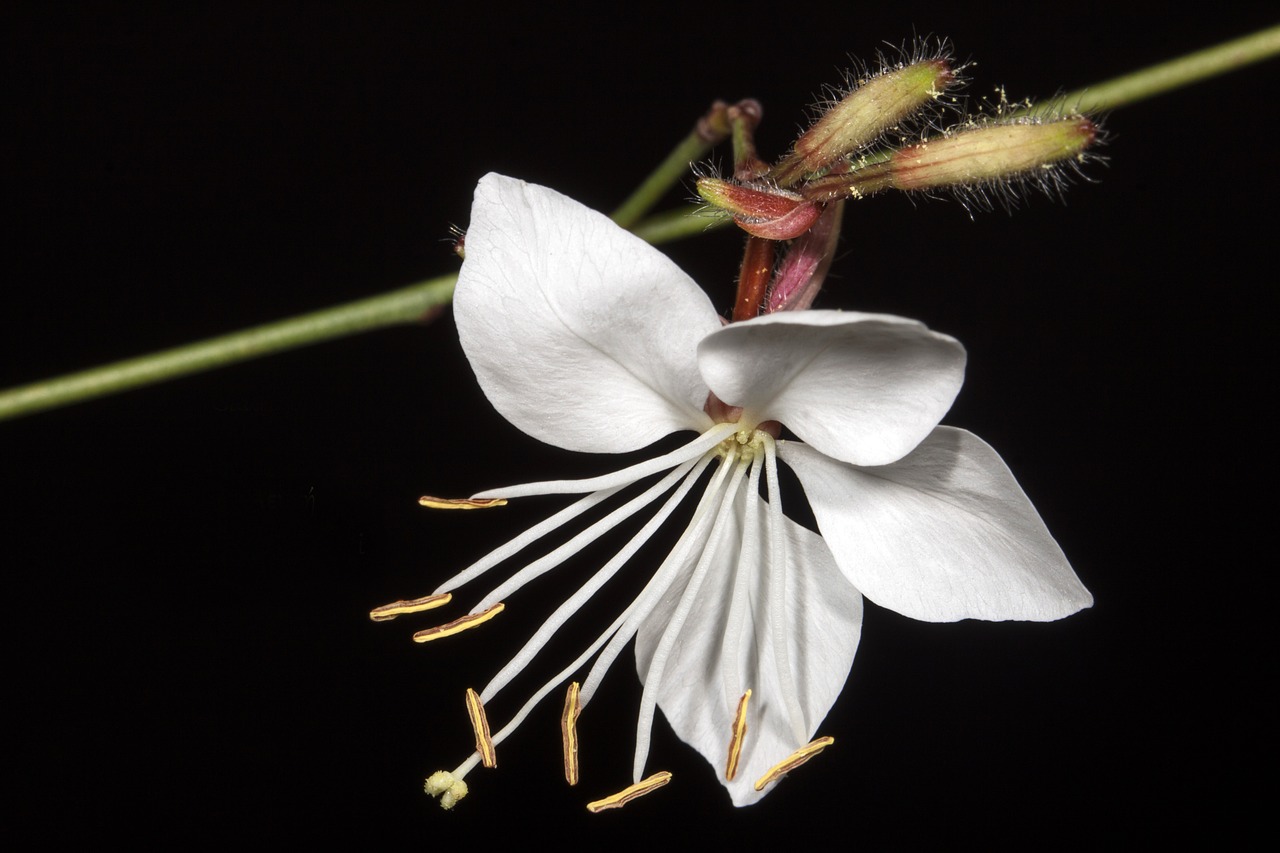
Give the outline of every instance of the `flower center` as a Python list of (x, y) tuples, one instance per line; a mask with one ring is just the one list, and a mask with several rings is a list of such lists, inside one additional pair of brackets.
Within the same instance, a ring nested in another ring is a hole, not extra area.
[[(752, 429), (741, 429), (721, 442), (714, 450), (715, 454), (723, 459), (729, 457), (731, 450), (736, 450), (736, 458), (739, 463), (748, 464), (755, 460), (756, 456), (765, 452), (764, 447), (769, 436), (777, 436), (768, 430), (766, 424)], [(766, 422), (771, 425), (778, 422)]]

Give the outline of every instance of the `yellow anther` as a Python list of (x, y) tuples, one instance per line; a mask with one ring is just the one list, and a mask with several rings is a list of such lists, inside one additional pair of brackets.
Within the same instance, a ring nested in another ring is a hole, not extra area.
[(392, 620), (398, 616), (430, 610), (444, 605), (450, 602), (452, 597), (448, 592), (443, 594), (427, 596), (412, 600), (402, 600), (378, 607), (370, 611), (371, 620), (380, 622)]
[(747, 729), (746, 719), (748, 703), (753, 691), (748, 688), (739, 701), (732, 727), (732, 735), (728, 751), (728, 759), (725, 774), (726, 781), (731, 781), (735, 778), (738, 768), (741, 751)]
[(421, 506), (436, 509), (479, 509), (506, 505), (509, 501), (500, 498), (484, 499), (454, 499), (429, 496), (421, 496), (418, 501)]
[(466, 692), (466, 707), (475, 736), (475, 744), (477, 753), (481, 756), (481, 763), (485, 768), (496, 768), (496, 756), (486, 715), (479, 696), (473, 689), (468, 688)]
[(504, 608), (504, 603), (497, 603), (488, 609), (479, 613), (468, 615), (439, 626), (416, 632), (413, 636), (413, 641), (421, 643), (453, 635), (478, 625), (482, 624), (500, 613)]
[(579, 780), (578, 743), (576, 724), (580, 711), (579, 692), (579, 683), (575, 681), (569, 685), (565, 700), (561, 723), (565, 778), (570, 786), (577, 785)]
[(773, 767), (756, 782), (754, 787), (756, 791), (762, 791), (766, 785), (777, 780), (791, 771), (802, 765), (826, 748), (834, 743), (834, 738), (827, 736), (815, 740), (793, 753), (786, 759)]
[(608, 797), (587, 804), (588, 811), (595, 813), (605, 810), (619, 808), (632, 800), (650, 793), (665, 785), (671, 780), (672, 774), (667, 771), (660, 771), (646, 779)]

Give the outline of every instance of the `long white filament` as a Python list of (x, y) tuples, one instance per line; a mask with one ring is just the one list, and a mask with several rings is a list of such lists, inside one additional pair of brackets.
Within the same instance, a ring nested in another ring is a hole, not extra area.
[(551, 494), (578, 494), (629, 484), (697, 457), (714, 447), (738, 429), (737, 424), (718, 424), (689, 443), (661, 456), (641, 462), (616, 472), (587, 479), (546, 481), (488, 490), (474, 495), (475, 499), (502, 498), (511, 498)]
[(508, 596), (530, 581), (558, 566), (641, 509), (649, 505), (689, 471), (696, 461), (690, 460), (683, 463), (639, 495), (633, 498), (549, 553), (529, 564), (489, 593), (472, 609), (471, 613), (479, 613)]
[(748, 564), (761, 558), (759, 512), (759, 484), (761, 468), (758, 453), (753, 460), (747, 488), (742, 544), (735, 570), (723, 637), (721, 674), (725, 693), (725, 704), (734, 708), (745, 690), (740, 678), (742, 636), (748, 605), (748, 578), (759, 573), (760, 565)]
[(431, 594), (436, 595), (459, 588), (539, 539), (597, 505), (618, 492), (624, 485), (620, 485), (584, 497), (523, 532), (439, 585)]
[(770, 499), (768, 503), (770, 548), (768, 580), (768, 617), (778, 681), (787, 710), (797, 748), (806, 743), (809, 737), (808, 724), (801, 709), (791, 666), (789, 620), (786, 596), (787, 557), (786, 540), (786, 523), (783, 513), (777, 466), (776, 444), (772, 437), (764, 435), (767, 482)]
[[(485, 687), (480, 693), (482, 702), (488, 703), (515, 675), (526, 667), (567, 620), (630, 560), (668, 518), (689, 493), (714, 456), (707, 454), (696, 463), (686, 463), (672, 473), (684, 474), (684, 480), (654, 515), (632, 538), (573, 595), (558, 607), (530, 638), (522, 648)], [(618, 622), (608, 633), (612, 633), (622, 622)]]
[[(633, 771), (633, 781), (637, 783), (641, 780), (649, 749), (658, 693), (670, 654), (691, 609), (720, 544), (726, 523), (734, 508), (737, 493), (747, 466), (744, 461), (734, 465), (730, 482), (723, 495), (705, 547), (675, 610), (672, 614), (655, 650), (645, 677), (637, 726), (637, 740)], [(733, 459), (733, 454), (726, 461), (726, 468)]]
[(696, 545), (705, 542), (706, 530), (714, 513), (714, 509), (736, 454), (734, 447), (720, 466), (704, 493), (690, 523), (658, 570), (634, 603), (631, 615), (621, 629), (616, 633), (592, 666), (580, 689), (580, 704), (585, 708), (613, 662), (634, 636), (643, 622), (647, 619), (689, 559), (690, 553)]

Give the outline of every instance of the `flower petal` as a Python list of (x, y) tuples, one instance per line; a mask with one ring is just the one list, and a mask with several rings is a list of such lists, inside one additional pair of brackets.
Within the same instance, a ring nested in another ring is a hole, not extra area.
[(845, 576), (875, 603), (916, 619), (939, 622), (963, 619), (1048, 621), (1062, 618), (1092, 605), (1092, 599), (999, 455), (977, 437), (963, 430), (939, 426), (912, 454), (891, 465), (864, 469), (835, 461), (800, 443), (779, 442), (779, 456), (796, 471), (823, 534)]
[[(676, 734), (706, 757), (737, 806), (750, 805), (766, 794), (754, 790), (755, 781), (801, 746), (796, 740), (778, 678), (768, 616), (768, 582), (765, 553), (741, 554), (743, 502), (741, 493), (737, 510), (667, 664), (657, 701)], [(844, 686), (858, 645), (862, 620), (862, 598), (840, 572), (822, 538), (787, 519), (786, 619), (790, 661), (807, 738), (811, 739)], [(694, 554), (669, 596), (640, 629), (636, 641), (637, 671), (645, 681), (653, 654), (699, 555)], [(724, 667), (733, 668), (733, 682), (753, 690), (738, 771), (732, 783), (723, 780), (733, 723), (740, 695), (726, 696)], [(736, 567), (742, 559), (748, 585), (748, 608), (735, 660), (727, 660), (725, 635)], [(767, 505), (762, 499), (758, 504), (759, 524), (768, 526)]]
[(965, 351), (956, 339), (929, 330), (921, 323), (889, 315), (812, 310), (772, 314), (724, 327), (705, 339), (698, 348), (698, 366), (709, 387), (725, 403), (743, 407), (746, 419), (780, 421), (806, 442), (828, 456), (858, 465), (883, 465), (900, 459), (926, 437), (950, 407), (963, 381)]
[(595, 452), (620, 452), (641, 448), (670, 433), (686, 429), (704, 430), (712, 423), (702, 410), (708, 392), (694, 363), (697, 342), (721, 324), (706, 294), (664, 255), (599, 214), (551, 190), (490, 173), (477, 186), (465, 245), (466, 253), (453, 302), (462, 346), (487, 397), (499, 412), (521, 430), (545, 442), (568, 449)]

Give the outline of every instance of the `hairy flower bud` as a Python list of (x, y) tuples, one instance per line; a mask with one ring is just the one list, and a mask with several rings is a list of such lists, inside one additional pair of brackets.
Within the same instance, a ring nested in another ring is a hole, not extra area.
[(746, 185), (713, 178), (700, 178), (697, 185), (698, 193), (707, 203), (732, 215), (736, 223), (749, 234), (771, 240), (783, 240), (795, 238), (806, 232), (818, 218), (822, 210), (821, 206), (805, 199), (800, 194), (761, 184)]
[(924, 189), (960, 184), (977, 184), (1017, 175), (1077, 157), (1094, 141), (1098, 129), (1088, 118), (1075, 117), (1046, 122), (1031, 119), (993, 125), (906, 147), (896, 152), (891, 159), (894, 187), (900, 189)]
[(976, 125), (907, 146), (891, 153), (886, 160), (848, 174), (821, 179), (806, 185), (804, 195), (815, 201), (864, 197), (886, 189), (925, 190), (952, 187), (979, 187), (1021, 177), (1034, 176), (1061, 163), (1078, 160), (1099, 135), (1099, 127), (1091, 120), (1080, 115), (1052, 120), (1026, 118)]
[(939, 96), (955, 77), (947, 59), (937, 58), (911, 64), (882, 73), (867, 80), (841, 99), (796, 141), (793, 152), (780, 162), (770, 177), (783, 186), (794, 184), (805, 175), (819, 172), (840, 158), (865, 147)]

